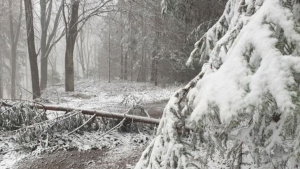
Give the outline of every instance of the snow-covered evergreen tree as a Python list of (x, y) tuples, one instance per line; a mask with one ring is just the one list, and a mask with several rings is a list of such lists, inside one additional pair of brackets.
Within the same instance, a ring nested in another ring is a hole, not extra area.
[[(298, 168), (300, 163), (300, 97), (299, 86), (300, 64), (300, 4), (299, 0), (229, 0), (223, 14), (216, 24), (195, 44), (195, 48), (188, 61), (189, 66), (196, 61), (205, 62), (201, 72), (188, 84), (173, 95), (166, 106), (155, 138), (143, 153), (135, 169), (182, 168), (239, 168), (243, 167), (252, 168)], [(164, 0), (162, 4), (167, 7), (180, 0)]]

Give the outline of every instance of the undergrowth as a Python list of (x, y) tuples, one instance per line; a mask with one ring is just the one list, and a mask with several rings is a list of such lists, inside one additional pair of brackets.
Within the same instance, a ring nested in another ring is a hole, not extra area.
[[(60, 145), (59, 141), (70, 142), (73, 136), (78, 137), (84, 137), (83, 132), (97, 132), (104, 133), (120, 123), (120, 120), (112, 119), (108, 119), (100, 117), (93, 117), (89, 115), (84, 115), (79, 111), (65, 112), (65, 114), (54, 118), (48, 119), (45, 110), (37, 109), (34, 105), (23, 102), (15, 103), (10, 103), (0, 102), (0, 131), (7, 136), (13, 136), (14, 141), (20, 145), (24, 149), (32, 151), (39, 147), (56, 147)], [(151, 130), (153, 133), (153, 125), (143, 124), (135, 124), (129, 120), (126, 120), (116, 129), (120, 132), (132, 132), (136, 133), (143, 132), (150, 134)], [(144, 115), (147, 114), (142, 107), (135, 106), (128, 111), (128, 114)]]

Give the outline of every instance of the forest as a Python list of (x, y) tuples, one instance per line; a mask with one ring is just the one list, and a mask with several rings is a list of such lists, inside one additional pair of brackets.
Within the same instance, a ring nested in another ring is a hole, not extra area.
[[(74, 3), (67, 1), (44, 0), (28, 2), (2, 0), (1, 20), (2, 24), (1, 29), (2, 34), (1, 43), (1, 63), (0, 98), (23, 99), (38, 98), (49, 85), (65, 84), (65, 91), (75, 91), (74, 82), (84, 79), (92, 79), (106, 81), (123, 80), (141, 82), (148, 82), (157, 84), (182, 83), (188, 81), (200, 71), (200, 65), (195, 65), (196, 69), (189, 69), (185, 64), (196, 38), (202, 35), (209, 26), (213, 24), (223, 11), (225, 2), (203, 1), (196, 2), (205, 11), (199, 12), (193, 18), (185, 21), (168, 14), (162, 15), (160, 1), (144, 1), (140, 2), (132, 1), (101, 1), (85, 0)], [(203, 29), (195, 29), (201, 22)]]
[(265, 169), (270, 168), (300, 168), (300, 0), (295, 0), (0, 0), (0, 73), (0, 168), (7, 169), (47, 168), (106, 169), (171, 169), (228, 168), (232, 169), (251, 168)]

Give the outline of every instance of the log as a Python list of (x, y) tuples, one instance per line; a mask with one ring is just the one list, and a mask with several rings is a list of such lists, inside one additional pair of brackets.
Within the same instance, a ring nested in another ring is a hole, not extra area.
[(62, 106), (48, 105), (32, 104), (31, 106), (36, 108), (39, 109), (49, 110), (56, 111), (63, 111), (67, 112), (74, 111), (80, 111), (82, 114), (87, 115), (94, 115), (109, 118), (121, 119), (121, 120), (125, 118), (126, 119), (131, 120), (134, 122), (138, 122), (150, 124), (159, 124), (160, 120), (161, 119), (158, 119), (147, 117), (133, 115), (122, 113), (115, 113), (103, 111), (93, 110), (81, 109), (65, 107)]

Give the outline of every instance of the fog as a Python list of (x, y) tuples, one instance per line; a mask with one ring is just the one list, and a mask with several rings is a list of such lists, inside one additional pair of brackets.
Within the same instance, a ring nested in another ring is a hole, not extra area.
[[(195, 64), (194, 69), (186, 68), (185, 62), (193, 48), (193, 45), (197, 39), (192, 37), (201, 36), (206, 28), (199, 30), (193, 28), (202, 23), (207, 27), (215, 22), (215, 18), (220, 15), (221, 10), (216, 10), (207, 14), (192, 13), (199, 18), (192, 21), (185, 21), (170, 14), (161, 14), (160, 0), (142, 1), (121, 0), (117, 1), (109, 0), (65, 0), (61, 1), (53, 0), (13, 1), (1, 0), (2, 11), (0, 11), (1, 53), (0, 98), (29, 100), (33, 98), (39, 98), (47, 87), (55, 85), (65, 85), (65, 91), (74, 91), (76, 82), (86, 79), (93, 79), (99, 81), (113, 82), (122, 80), (152, 83), (156, 85), (164, 85), (170, 83), (182, 83), (188, 81), (199, 71), (201, 64)], [(203, 8), (223, 9), (224, 4), (202, 1)], [(33, 24), (31, 30), (30, 23), (31, 19)], [(34, 37), (30, 38), (33, 33)]]

